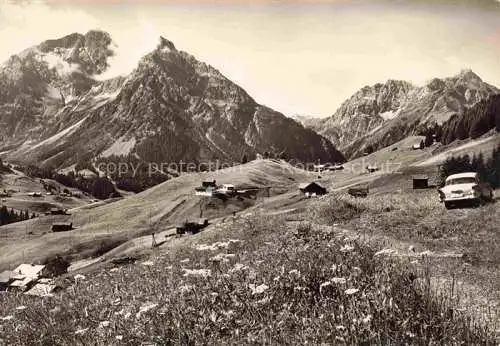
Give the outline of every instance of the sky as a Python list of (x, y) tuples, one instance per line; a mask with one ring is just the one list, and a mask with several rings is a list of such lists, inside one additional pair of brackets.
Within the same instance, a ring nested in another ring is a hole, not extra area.
[(117, 53), (104, 77), (110, 77), (131, 72), (141, 57), (157, 45), (160, 35), (172, 41), (178, 48), (213, 66), (242, 87), (257, 101), (287, 115), (297, 114), (324, 117), (332, 115), (342, 102), (362, 87), (391, 79), (403, 79), (421, 85), (432, 78), (456, 75), (464, 68), (470, 68), (486, 81), (500, 87), (500, 0), (258, 0), (254, 1), (236, 0), (125, 0), (47, 0), (0, 1), (0, 61), (44, 40), (61, 37), (70, 33), (99, 29), (109, 32), (116, 44)]

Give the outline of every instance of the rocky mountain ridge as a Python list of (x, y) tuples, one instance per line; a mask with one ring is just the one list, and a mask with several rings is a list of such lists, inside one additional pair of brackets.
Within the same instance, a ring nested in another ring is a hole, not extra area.
[(379, 83), (372, 86), (365, 86), (344, 102), (332, 116), (308, 126), (332, 141), (348, 157), (356, 157), (362, 155), (367, 149), (374, 150), (394, 143), (410, 135), (425, 132), (426, 128), (441, 124), (455, 115), (462, 114), (468, 109), (480, 101), (500, 92), (497, 88), (484, 82), (480, 77), (470, 70), (464, 70), (455, 76), (441, 79), (436, 77), (423, 86), (417, 86), (405, 81), (390, 80), (385, 83)]
[(85, 35), (73, 34), (60, 39), (47, 41), (10, 58), (2, 67), (0, 73), (0, 118), (2, 143), (0, 149), (1, 155), (12, 161), (33, 162), (48, 166), (65, 167), (83, 161), (93, 161), (96, 157), (119, 155), (125, 157), (131, 155), (142, 160), (155, 162), (202, 161), (218, 159), (224, 161), (239, 161), (243, 155), (251, 157), (269, 150), (300, 161), (313, 162), (317, 160), (339, 162), (344, 160), (342, 154), (324, 137), (277, 112), (256, 102), (240, 87), (225, 77), (215, 68), (197, 60), (186, 52), (178, 51), (172, 42), (162, 37), (157, 47), (140, 60), (136, 69), (130, 75), (101, 81), (94, 77), (107, 70), (109, 57), (113, 56), (113, 43), (108, 33), (92, 31)]

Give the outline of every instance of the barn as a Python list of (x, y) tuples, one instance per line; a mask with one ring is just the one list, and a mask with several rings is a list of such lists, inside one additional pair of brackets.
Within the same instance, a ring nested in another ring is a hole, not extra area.
[(427, 175), (413, 175), (412, 179), (413, 181), (413, 189), (424, 189), (428, 188), (428, 179), (429, 179)]
[(202, 181), (202, 187), (206, 189), (207, 188), (216, 188), (216, 180), (212, 180), (214, 181)]
[(323, 195), (327, 193), (327, 191), (325, 187), (316, 182), (310, 182), (308, 183), (304, 183), (299, 185), (299, 190), (303, 193), (308, 197), (310, 196), (314, 196)]
[(51, 208), (50, 210), (50, 214), (53, 215), (66, 215), (66, 211), (64, 209), (58, 208)]
[(54, 223), (52, 226), (52, 231), (55, 232), (62, 232), (69, 231), (73, 229), (72, 223)]

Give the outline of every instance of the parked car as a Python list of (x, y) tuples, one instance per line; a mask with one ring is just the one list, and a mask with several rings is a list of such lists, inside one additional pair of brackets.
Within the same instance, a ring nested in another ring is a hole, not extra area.
[(449, 209), (461, 203), (470, 203), (476, 206), (484, 202), (493, 200), (493, 190), (489, 184), (481, 179), (478, 173), (474, 172), (468, 172), (466, 173), (453, 174), (447, 177), (445, 181), (445, 186), (438, 190), (440, 196), (441, 202), (444, 202), (446, 208)]

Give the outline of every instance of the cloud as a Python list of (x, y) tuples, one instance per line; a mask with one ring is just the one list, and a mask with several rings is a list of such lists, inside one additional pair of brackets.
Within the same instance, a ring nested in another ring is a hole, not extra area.
[(29, 47), (37, 44), (47, 39), (61, 37), (74, 32), (85, 32), (92, 28), (99, 26), (99, 21), (81, 10), (58, 7), (54, 7), (42, 1), (33, 1), (13, 2), (1, 0), (0, 5), (0, 41), (2, 44), (2, 48), (0, 52), (0, 63), (8, 59), (10, 55), (15, 54)]
[(134, 25), (128, 25), (128, 27), (118, 28), (109, 27), (103, 29), (109, 32), (113, 40), (114, 44), (113, 48), (115, 55), (108, 60), (109, 66), (108, 70), (99, 76), (95, 76), (96, 79), (101, 80), (115, 77), (121, 75), (126, 75), (133, 71), (142, 57), (153, 50), (158, 45), (160, 34), (157, 28), (152, 24), (147, 21), (144, 17), (137, 15)]
[(138, 60), (157, 46), (160, 34), (173, 41), (177, 48), (191, 53), (199, 60), (209, 63), (249, 92), (257, 101), (287, 114), (312, 114), (320, 116), (330, 116), (339, 104), (361, 87), (390, 79), (404, 79), (420, 84), (433, 77), (449, 76), (468, 66), (490, 83), (500, 85), (500, 25), (498, 0), (456, 0), (460, 5), (446, 5), (450, 0), (436, 0), (437, 5), (429, 0), (362, 0), (342, 1), (339, 5), (297, 6), (222, 6), (194, 5), (194, 0), (188, 5), (137, 5), (137, 0), (128, 0), (129, 5), (109, 5), (119, 0), (106, 0), (108, 4), (97, 5), (88, 0), (79, 0), (77, 6), (67, 0), (54, 2), (0, 3), (0, 61), (46, 39), (61, 37), (72, 32), (84, 33), (92, 28), (108, 31), (116, 45), (110, 68), (99, 79), (108, 78), (129, 73), (137, 66)]

